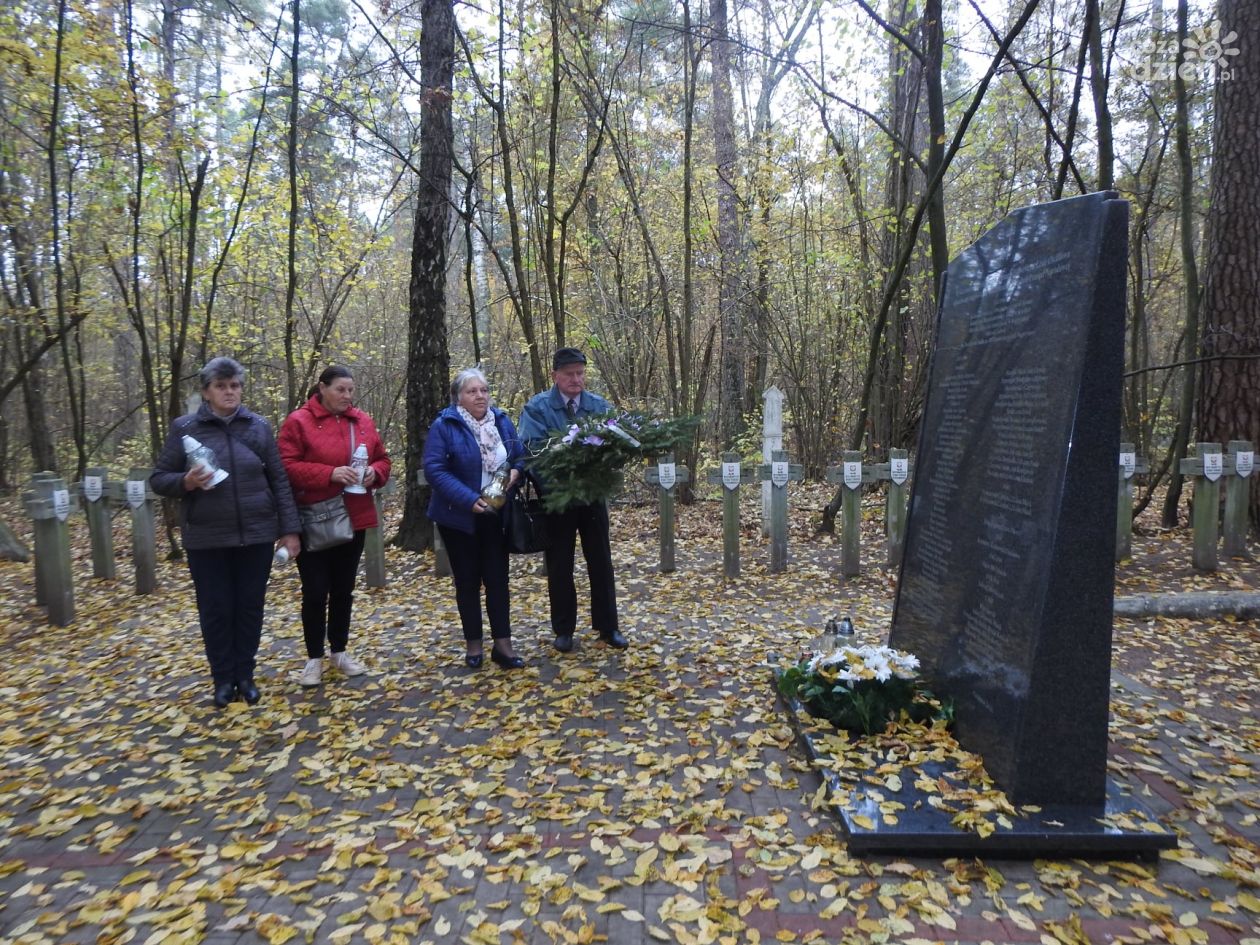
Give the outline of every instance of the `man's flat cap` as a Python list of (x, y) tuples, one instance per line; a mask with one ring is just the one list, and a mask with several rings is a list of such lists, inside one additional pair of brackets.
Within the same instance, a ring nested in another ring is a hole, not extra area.
[(558, 370), (568, 365), (575, 364), (587, 364), (587, 358), (579, 349), (570, 347), (565, 347), (557, 350), (553, 357), (553, 370)]

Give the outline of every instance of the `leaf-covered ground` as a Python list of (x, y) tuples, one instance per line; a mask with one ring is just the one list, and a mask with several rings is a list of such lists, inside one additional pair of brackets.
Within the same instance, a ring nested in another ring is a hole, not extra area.
[[(533, 558), (514, 562), (514, 628), (524, 671), (466, 670), (450, 581), (433, 577), (431, 557), (389, 551), (390, 587), (358, 594), (352, 649), (372, 671), (351, 681), (330, 673), (317, 691), (297, 686), (302, 660), (295, 569), (277, 569), (271, 589), (258, 680), (265, 696), (257, 707), (212, 708), (189, 582), (183, 565), (162, 565), (159, 594), (137, 598), (125, 559), (116, 585), (92, 581), (81, 523), (75, 522), (78, 621), (67, 629), (49, 628), (34, 605), (30, 565), (0, 563), (4, 653), (0, 686), (0, 941), (25, 943), (548, 942), (1087, 942), (1260, 943), (1260, 892), (1257, 693), (1260, 635), (1254, 622), (1159, 620), (1116, 621), (1111, 773), (1134, 788), (1181, 841), (1178, 851), (1149, 863), (853, 858), (770, 690), (768, 664), (799, 652), (829, 616), (850, 612), (867, 638), (882, 638), (891, 612), (893, 580), (878, 566), (878, 508), (868, 506), (867, 573), (841, 583), (838, 547), (795, 511), (789, 574), (766, 574), (766, 547), (746, 529), (742, 580), (722, 579), (718, 503), (708, 501), (679, 511), (678, 572), (657, 574), (653, 509), (622, 504), (614, 512), (614, 547), (627, 652), (611, 651), (583, 633), (572, 655), (551, 650), (544, 580)], [(1135, 559), (1118, 572), (1118, 591), (1260, 587), (1256, 563), (1228, 560), (1215, 576), (1192, 573), (1186, 534), (1137, 535)], [(797, 508), (825, 502), (823, 490), (792, 487)]]

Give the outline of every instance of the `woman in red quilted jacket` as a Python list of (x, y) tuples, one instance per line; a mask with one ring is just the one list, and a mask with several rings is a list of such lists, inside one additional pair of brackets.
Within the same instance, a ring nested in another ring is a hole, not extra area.
[[(322, 678), (326, 641), (332, 666), (348, 677), (363, 674), (366, 667), (347, 653), (354, 586), (364, 545), (365, 529), (379, 525), (371, 492), (386, 484), (392, 465), (370, 416), (353, 406), (355, 385), (352, 373), (345, 366), (331, 365), (321, 375), (307, 402), (287, 417), (278, 436), (279, 450), (299, 508), (342, 495), (355, 533), (350, 542), (318, 551), (304, 550), (297, 560), (302, 586), (302, 620), (308, 658), (299, 682), (305, 686), (317, 686)], [(359, 482), (359, 474), (350, 463), (358, 445), (367, 447), (368, 465), (362, 476), (363, 493), (344, 492), (345, 487)]]

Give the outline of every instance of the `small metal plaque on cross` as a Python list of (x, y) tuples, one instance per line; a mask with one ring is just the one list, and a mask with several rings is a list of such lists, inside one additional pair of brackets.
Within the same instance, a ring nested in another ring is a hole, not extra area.
[(1239, 451), (1234, 454), (1234, 469), (1237, 475), (1242, 478), (1248, 478), (1251, 474), (1254, 468), (1254, 451)]
[(789, 462), (786, 451), (776, 450), (770, 463), (761, 464), (758, 468), (759, 479), (763, 482), (769, 482), (774, 488), (785, 488), (788, 482), (804, 479), (804, 470), (801, 464)]
[[(835, 485), (842, 485), (847, 489), (855, 491), (863, 485), (870, 485), (888, 477), (888, 463), (867, 464), (858, 459), (845, 458), (840, 465), (827, 467), (826, 472), (826, 482)], [(851, 451), (853, 455), (861, 456), (857, 451)]]
[(1136, 470), (1136, 453), (1133, 451), (1122, 451), (1119, 455), (1119, 463), (1123, 471), (1125, 480), (1132, 478)]
[(1208, 452), (1203, 454), (1203, 474), (1205, 478), (1212, 482), (1218, 481), (1223, 473), (1223, 454), (1219, 452)]
[(900, 485), (904, 484), (909, 478), (910, 464), (908, 457), (896, 457), (889, 460), (890, 471), (889, 477), (893, 483)]
[(729, 492), (734, 492), (741, 487), (757, 481), (756, 467), (745, 466), (738, 457), (739, 453), (723, 453), (721, 464), (718, 468), (707, 470), (705, 478), (711, 484), (720, 485)]
[(1218, 443), (1200, 443), (1195, 446), (1196, 455), (1186, 456), (1180, 462), (1179, 471), (1184, 476), (1192, 476), (1201, 477), (1206, 481), (1214, 484), (1219, 481), (1225, 470), (1225, 457)]
[(669, 492), (677, 484), (690, 482), (690, 473), (686, 466), (677, 465), (672, 454), (667, 454), (658, 460), (657, 464), (646, 469), (644, 478), (648, 484), (658, 486), (662, 491)]
[(720, 466), (706, 470), (705, 479), (708, 483), (721, 486), (727, 491), (733, 493), (741, 487), (758, 481), (757, 466), (747, 466), (742, 463), (739, 452), (726, 452), (722, 454)]
[(144, 505), (147, 497), (146, 492), (147, 483), (143, 480), (134, 480), (128, 479), (125, 484), (125, 493), (128, 504), (133, 508), (139, 508)]

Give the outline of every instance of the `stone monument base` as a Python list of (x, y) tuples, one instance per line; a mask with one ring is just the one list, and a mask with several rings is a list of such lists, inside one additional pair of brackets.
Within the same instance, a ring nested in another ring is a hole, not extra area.
[[(896, 823), (885, 824), (879, 803), (862, 785), (847, 786), (833, 769), (819, 767), (835, 812), (846, 833), (848, 850), (853, 855), (910, 854), (996, 858), (1040, 858), (1154, 859), (1161, 850), (1176, 848), (1177, 836), (1161, 827), (1144, 805), (1111, 779), (1107, 779), (1107, 797), (1103, 809), (1073, 805), (1040, 805), (1040, 811), (1005, 815), (1010, 826), (998, 825), (987, 836), (951, 823), (957, 812), (932, 806), (926, 793), (904, 777), (900, 791), (878, 790), (884, 801), (895, 801), (905, 808), (896, 810)], [(810, 762), (826, 757), (799, 719), (803, 706), (780, 697)], [(915, 768), (932, 779), (943, 778), (955, 766), (940, 762), (927, 762)]]

